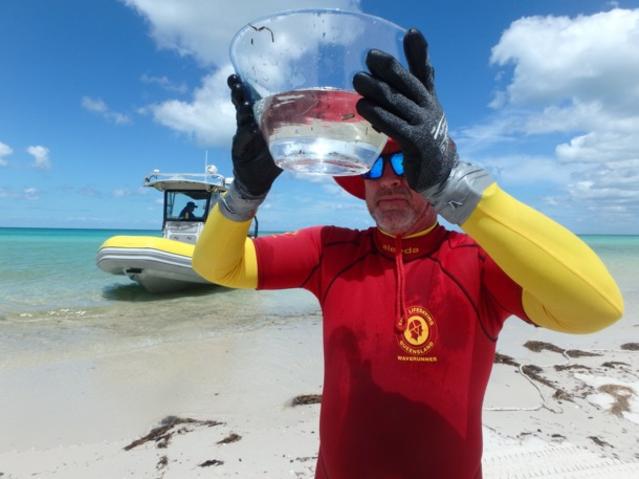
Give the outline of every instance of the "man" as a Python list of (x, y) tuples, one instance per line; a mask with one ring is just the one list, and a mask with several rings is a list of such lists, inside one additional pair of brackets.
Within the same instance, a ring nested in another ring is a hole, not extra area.
[[(411, 28), (403, 38), (409, 71), (387, 54), (373, 49), (367, 56), (368, 71), (355, 74), (354, 87), (362, 96), (356, 110), (378, 130), (393, 138), (366, 176), (337, 179), (339, 184), (365, 201), (378, 227), (363, 231), (334, 227), (313, 227), (289, 234), (252, 240), (245, 237), (252, 217), (281, 170), (274, 165), (254, 119), (241, 82), (235, 75), (228, 78), (239, 124), (233, 141), (234, 185), (210, 216), (193, 255), (194, 269), (207, 279), (230, 286), (266, 289), (302, 287), (314, 293), (322, 306), (325, 372), (320, 420), (320, 448), (315, 477), (325, 479), (420, 478), (481, 479), (481, 408), (494, 357), (496, 340), (505, 319), (512, 314), (537, 326), (573, 333), (594, 332), (616, 321), (624, 312), (620, 291), (602, 263), (587, 246), (567, 230), (503, 192), (483, 169), (459, 161), (454, 143), (449, 139), (444, 115), (434, 93), (433, 70), (427, 60), (427, 45), (421, 33)], [(437, 214), (460, 226), (466, 234), (451, 232), (436, 223)]]
[(190, 201), (189, 201), (181, 211), (178, 217), (183, 220), (192, 220), (199, 219), (195, 216), (194, 211), (197, 206), (194, 202)]

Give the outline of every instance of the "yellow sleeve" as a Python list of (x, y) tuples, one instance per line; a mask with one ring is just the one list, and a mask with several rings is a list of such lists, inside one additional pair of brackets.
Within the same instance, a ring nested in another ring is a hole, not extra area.
[(255, 247), (252, 240), (247, 235), (252, 220), (237, 222), (230, 220), (223, 216), (219, 209), (219, 205), (215, 205), (209, 215), (203, 230), (195, 247), (192, 259), (193, 269), (202, 277), (212, 282), (222, 285), (235, 288), (257, 288), (257, 260)]
[(475, 210), (461, 226), (523, 290), (522, 301), (525, 312), (534, 323), (558, 331), (574, 333), (588, 333), (602, 329), (619, 319), (623, 313), (623, 299), (617, 285), (598, 256), (577, 236), (539, 212), (514, 199), (493, 183), (484, 192)]

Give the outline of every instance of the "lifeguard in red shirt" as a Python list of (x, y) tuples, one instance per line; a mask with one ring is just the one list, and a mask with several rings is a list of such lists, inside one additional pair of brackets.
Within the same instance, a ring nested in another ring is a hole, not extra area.
[[(233, 145), (235, 183), (210, 215), (193, 255), (193, 267), (203, 277), (226, 286), (263, 289), (304, 288), (314, 293), (322, 307), (325, 369), (320, 424), (320, 441), (316, 477), (321, 479), (388, 478), (481, 479), (481, 408), (495, 353), (495, 343), (506, 318), (513, 315), (535, 325), (571, 333), (586, 333), (601, 329), (622, 317), (623, 301), (616, 284), (593, 251), (568, 230), (503, 192), (483, 169), (460, 161), (447, 129), (446, 120), (434, 92), (432, 67), (428, 64), (426, 43), (420, 32), (410, 29), (403, 39), (409, 70), (385, 53), (373, 49), (366, 58), (370, 72), (357, 73), (353, 86), (362, 96), (356, 110), (376, 128), (393, 138), (366, 176), (336, 179), (343, 188), (365, 201), (377, 227), (362, 231), (329, 226), (308, 228), (289, 234), (251, 239), (246, 236), (252, 218), (281, 170), (275, 166), (253, 117), (251, 107), (238, 76), (228, 78), (239, 123)], [(460, 226), (464, 233), (450, 232), (437, 223), (437, 214)]]

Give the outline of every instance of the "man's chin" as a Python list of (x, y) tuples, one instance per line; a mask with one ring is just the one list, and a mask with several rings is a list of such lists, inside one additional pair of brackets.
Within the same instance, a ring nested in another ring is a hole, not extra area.
[(377, 226), (384, 231), (391, 234), (397, 235), (405, 233), (412, 225), (414, 223), (403, 215), (394, 215), (387, 212), (379, 215), (376, 219)]

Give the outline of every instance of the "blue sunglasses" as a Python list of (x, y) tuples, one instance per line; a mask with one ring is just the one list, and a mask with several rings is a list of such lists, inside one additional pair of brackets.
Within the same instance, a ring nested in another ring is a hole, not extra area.
[(404, 158), (402, 152), (397, 152), (387, 155), (380, 155), (374, 163), (369, 171), (361, 176), (365, 179), (376, 180), (383, 176), (385, 164), (388, 162), (397, 176), (404, 176), (404, 167), (403, 162)]

